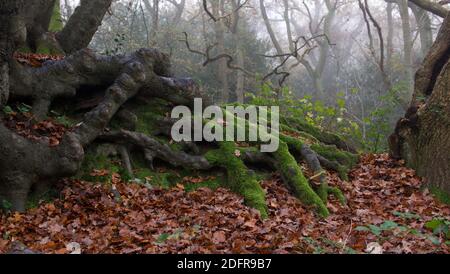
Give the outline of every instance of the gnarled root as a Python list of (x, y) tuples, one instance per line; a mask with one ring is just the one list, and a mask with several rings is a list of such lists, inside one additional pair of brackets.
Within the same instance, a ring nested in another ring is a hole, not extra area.
[(138, 94), (153, 94), (156, 89), (159, 97), (170, 97), (177, 93), (177, 99), (190, 98), (199, 91), (194, 82), (186, 79), (180, 80), (170, 78), (170, 66), (167, 56), (154, 49), (142, 49), (132, 54), (112, 57), (106, 57), (97, 55), (88, 50), (82, 50), (60, 61), (50, 62), (39, 68), (24, 67), (16, 63), (11, 64), (9, 92), (11, 96), (27, 97), (33, 100), (33, 113), (39, 118), (45, 117), (53, 100), (59, 97), (73, 97), (81, 87), (86, 85), (103, 87), (109, 86), (103, 99), (90, 111), (86, 113), (81, 123), (65, 135), (57, 147), (50, 147), (47, 143), (28, 140), (0, 124), (0, 138), (2, 142), (0, 146), (0, 201), (2, 205), (7, 204), (12, 210), (24, 211), (28, 195), (32, 186), (50, 178), (54, 181), (58, 178), (75, 175), (79, 168), (84, 157), (84, 149), (103, 133), (112, 119), (123, 105)]

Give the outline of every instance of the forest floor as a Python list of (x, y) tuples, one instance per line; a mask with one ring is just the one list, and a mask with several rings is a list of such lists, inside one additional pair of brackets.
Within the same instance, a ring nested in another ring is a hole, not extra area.
[(276, 175), (261, 183), (266, 191), (270, 217), (266, 220), (260, 220), (258, 212), (244, 205), (241, 197), (224, 189), (213, 190), (202, 188), (189, 192), (181, 185), (171, 189), (152, 189), (142, 185), (120, 182), (120, 177), (111, 185), (69, 180), (64, 182), (60, 198), (51, 202), (44, 202), (24, 213), (0, 213), (0, 253), (7, 252), (12, 243), (22, 243), (32, 250), (47, 253), (247, 253), (450, 253), (450, 245), (445, 239), (445, 228), (437, 229), (436, 222), (449, 224), (450, 207), (437, 201), (427, 190), (423, 191), (423, 183), (413, 172), (385, 155), (367, 155), (361, 158), (360, 164), (352, 170), (349, 182), (341, 181), (336, 174), (328, 174), (329, 183), (342, 189), (349, 202), (343, 207), (337, 200), (331, 199), (328, 205), (332, 213), (328, 219), (320, 219), (312, 210), (302, 205), (288, 191)]

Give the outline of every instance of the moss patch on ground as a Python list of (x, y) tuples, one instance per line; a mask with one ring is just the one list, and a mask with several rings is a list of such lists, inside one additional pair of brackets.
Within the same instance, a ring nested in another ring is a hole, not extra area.
[(436, 187), (430, 187), (429, 189), (432, 194), (434, 195), (437, 200), (444, 204), (449, 205), (450, 205), (450, 194)]

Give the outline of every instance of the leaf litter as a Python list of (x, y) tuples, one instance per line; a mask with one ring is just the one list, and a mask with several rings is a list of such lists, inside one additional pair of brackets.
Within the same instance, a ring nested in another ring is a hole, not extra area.
[(436, 218), (448, 220), (450, 215), (450, 207), (435, 200), (428, 191), (422, 191), (426, 186), (414, 172), (386, 155), (367, 155), (362, 157), (360, 164), (351, 171), (349, 182), (341, 181), (336, 174), (328, 173), (329, 185), (340, 187), (348, 200), (348, 205), (341, 205), (337, 199), (331, 198), (328, 205), (333, 215), (326, 219), (319, 218), (312, 209), (301, 204), (285, 187), (277, 175), (261, 183), (266, 192), (270, 218), (262, 221), (258, 212), (244, 205), (242, 197), (222, 188), (214, 190), (202, 188), (187, 193), (182, 184), (170, 189), (151, 189), (139, 184), (121, 182), (119, 177), (115, 179), (113, 192), (111, 186), (68, 179), (64, 181), (60, 198), (50, 203), (43, 203), (25, 213), (1, 213), (0, 218), (0, 253), (8, 252), (11, 247), (19, 243), (36, 252), (57, 254), (140, 253), (152, 254), (157, 253), (261, 253), (373, 253), (450, 253), (450, 248), (444, 237), (434, 235), (425, 225)]

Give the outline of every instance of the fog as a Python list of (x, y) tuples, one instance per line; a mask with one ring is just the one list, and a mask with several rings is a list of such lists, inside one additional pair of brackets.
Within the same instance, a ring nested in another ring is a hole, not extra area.
[[(168, 53), (172, 58), (173, 70), (176, 75), (194, 78), (211, 94), (216, 102), (247, 102), (249, 97), (260, 94), (264, 83), (268, 83), (274, 97), (280, 97), (286, 92), (306, 104), (329, 106), (339, 109), (345, 118), (358, 128), (362, 138), (376, 142), (393, 130), (396, 120), (403, 114), (411, 99), (413, 88), (413, 76), (432, 44), (442, 20), (410, 3), (409, 7), (402, 1), (363, 0), (359, 1), (341, 0), (206, 0), (141, 0), (125, 1), (117, 0), (113, 5), (90, 46), (97, 51), (106, 54), (113, 54), (129, 52), (142, 47), (156, 47)], [(68, 18), (79, 1), (66, 0), (61, 2), (64, 17)], [(317, 109), (312, 108), (313, 115), (317, 115)]]

